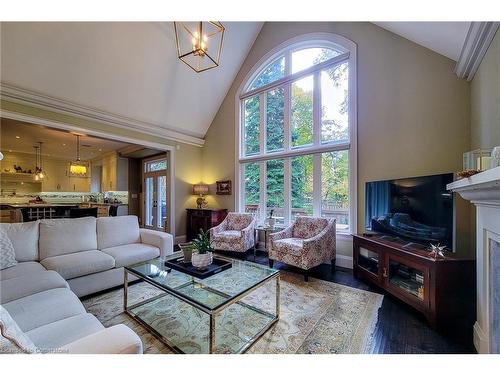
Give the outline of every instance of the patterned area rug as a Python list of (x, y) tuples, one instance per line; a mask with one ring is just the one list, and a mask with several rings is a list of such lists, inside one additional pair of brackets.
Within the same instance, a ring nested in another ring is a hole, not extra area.
[[(312, 278), (306, 283), (301, 275), (281, 271), (281, 308), (280, 320), (262, 337), (251, 347), (248, 353), (270, 354), (303, 353), (366, 353), (370, 351), (372, 338), (383, 296), (378, 294)], [(168, 331), (174, 342), (180, 343), (183, 350), (190, 353), (204, 352), (208, 343), (206, 332), (208, 325), (207, 316), (167, 295), (154, 301), (146, 308), (142, 306), (141, 316), (159, 331), (164, 332)], [(114, 290), (82, 301), (88, 312), (92, 313), (106, 326), (122, 323), (133, 329), (142, 339), (145, 353), (172, 353), (172, 351), (137, 322), (123, 312), (123, 290)], [(232, 305), (232, 309), (227, 309), (217, 319), (217, 351), (222, 353), (230, 351), (229, 347), (241, 344), (244, 339), (253, 335), (252, 327), (266, 322), (257, 321), (263, 318), (248, 314), (237, 305)], [(245, 297), (244, 302), (271, 312), (274, 308), (274, 285), (270, 284)], [(159, 290), (143, 282), (129, 286), (129, 305), (161, 294)]]

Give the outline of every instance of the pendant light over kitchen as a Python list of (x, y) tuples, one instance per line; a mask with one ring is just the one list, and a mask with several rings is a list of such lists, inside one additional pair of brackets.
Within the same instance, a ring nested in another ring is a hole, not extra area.
[(38, 146), (34, 146), (35, 149), (36, 163), (34, 174), (34, 179), (35, 181), (39, 181), (45, 178), (45, 174), (42, 168), (42, 142), (38, 142)]
[(87, 166), (86, 164), (81, 162), (80, 155), (80, 135), (76, 135), (77, 141), (77, 145), (76, 160), (75, 162), (71, 162), (70, 167), (70, 171), (71, 175), (76, 176), (85, 176), (87, 173)]

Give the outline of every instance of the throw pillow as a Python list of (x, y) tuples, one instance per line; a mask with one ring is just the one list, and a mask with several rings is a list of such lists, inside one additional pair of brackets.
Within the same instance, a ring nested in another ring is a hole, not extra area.
[(34, 344), (24, 332), (22, 332), (18, 325), (12, 318), (6, 309), (0, 305), (0, 353), (10, 354), (21, 353), (37, 353), (37, 348)]
[(11, 241), (4, 230), (0, 227), (0, 271), (6, 268), (11, 267), (17, 264), (15, 257), (15, 253), (13, 245)]

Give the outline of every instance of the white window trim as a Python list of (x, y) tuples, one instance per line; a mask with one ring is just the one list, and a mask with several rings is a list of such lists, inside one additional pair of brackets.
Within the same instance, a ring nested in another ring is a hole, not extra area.
[[(346, 59), (349, 64), (349, 201), (350, 234), (357, 232), (357, 45), (352, 41), (339, 35), (330, 33), (311, 33), (292, 38), (282, 43), (267, 53), (256, 63), (243, 80), (235, 95), (235, 125), (238, 129), (235, 133), (235, 177), (235, 210), (239, 212), (243, 205), (244, 191), (241, 187), (241, 183), (243, 176), (243, 169), (240, 165), (244, 162), (261, 161), (283, 157), (283, 158), (307, 154), (317, 154), (341, 149), (345, 149), (345, 143), (336, 143), (321, 145), (317, 145), (303, 149), (288, 150), (283, 152), (266, 153), (262, 139), (266, 140), (261, 135), (261, 148), (262, 154), (248, 157), (242, 157), (241, 148), (243, 114), (241, 110), (241, 100), (243, 93), (248, 94), (245, 90), (265, 66), (283, 54), (289, 60), (292, 52), (299, 49), (317, 47), (343, 48), (348, 55)], [(265, 176), (265, 167), (263, 173), (261, 168), (260, 184), (261, 192), (260, 208), (261, 216), (265, 217), (266, 208), (261, 206), (265, 203), (265, 190), (266, 185)], [(285, 97), (289, 92), (288, 86), (285, 82), (290, 82), (290, 78), (304, 73), (300, 72), (293, 75), (286, 76), (281, 84), (285, 89)], [(288, 129), (286, 122), (288, 121), (289, 111), (285, 105), (285, 129)], [(321, 168), (313, 177), (316, 184), (322, 183), (316, 178), (318, 173), (321, 178)], [(320, 207), (314, 207), (314, 215), (320, 215)], [(275, 82), (262, 88), (274, 87)], [(321, 155), (316, 155), (314, 160), (319, 159)], [(288, 142), (287, 134), (285, 134), (285, 142)], [(345, 59), (344, 54), (337, 56)], [(284, 64), (289, 68), (291, 64)], [(261, 133), (263, 124), (261, 120)], [(256, 92), (262, 89), (252, 90)]]

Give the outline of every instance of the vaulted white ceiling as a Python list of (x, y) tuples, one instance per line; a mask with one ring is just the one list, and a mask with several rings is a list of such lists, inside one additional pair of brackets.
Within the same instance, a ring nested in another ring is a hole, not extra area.
[(152, 124), (198, 137), (204, 136), (248, 52), (261, 28), (263, 23), (249, 22), (224, 22), (226, 29), (220, 67), (198, 74), (194, 72), (177, 58), (172, 22), (156, 23), (133, 22), (80, 23), (1, 23), (1, 82), (88, 107)]
[(470, 22), (373, 22), (377, 25), (414, 42), (428, 48), (453, 60), (457, 61), (460, 55), (470, 24)]

